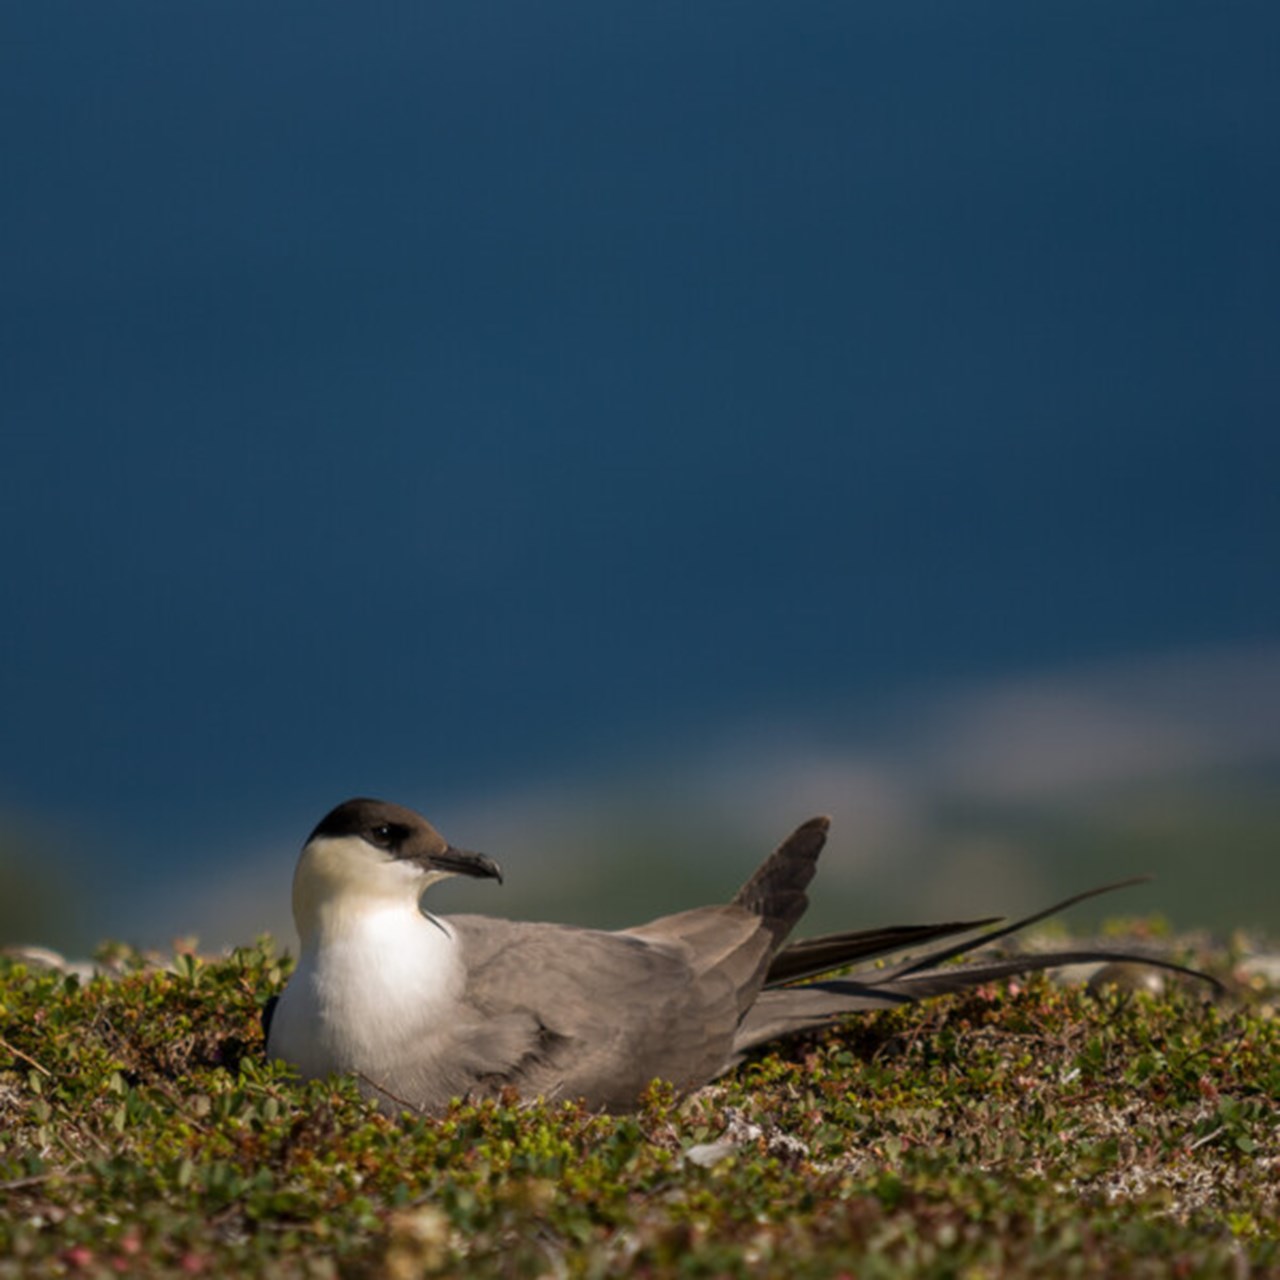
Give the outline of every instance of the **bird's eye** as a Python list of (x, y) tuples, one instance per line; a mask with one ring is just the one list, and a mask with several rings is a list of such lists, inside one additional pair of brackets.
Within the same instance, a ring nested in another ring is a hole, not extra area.
[(368, 833), (368, 837), (371, 843), (380, 848), (391, 849), (397, 841), (397, 831), (391, 824), (381, 824), (370, 829)]

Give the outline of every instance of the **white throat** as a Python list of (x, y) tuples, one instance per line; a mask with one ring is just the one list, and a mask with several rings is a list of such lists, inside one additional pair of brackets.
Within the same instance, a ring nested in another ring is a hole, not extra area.
[(280, 999), (271, 1023), (271, 1055), (293, 1061), (307, 1077), (354, 1071), (377, 1077), (395, 1063), (457, 1002), (464, 978), (454, 934), (447, 922), (423, 912), (417, 899), (433, 878), (364, 854), (368, 847), (353, 838), (312, 842), (299, 860), (294, 889), (295, 918), (302, 943), (298, 966)]

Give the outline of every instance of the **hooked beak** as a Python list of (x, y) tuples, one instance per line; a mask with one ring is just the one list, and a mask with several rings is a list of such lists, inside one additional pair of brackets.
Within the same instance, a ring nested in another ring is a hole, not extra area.
[(429, 854), (424, 860), (428, 867), (451, 874), (458, 874), (479, 878), (493, 878), (501, 884), (503, 880), (501, 869), (495, 861), (485, 855), (479, 853), (447, 846), (442, 852)]

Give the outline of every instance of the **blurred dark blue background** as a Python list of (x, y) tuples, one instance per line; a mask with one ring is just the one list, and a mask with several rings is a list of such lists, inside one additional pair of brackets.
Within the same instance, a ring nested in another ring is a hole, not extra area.
[[(3, 644), (0, 788), (14, 862), (46, 847), (63, 875), (117, 894), (256, 860), (255, 839), (283, 860), (327, 806), (352, 793), (386, 794), (437, 812), (565, 779), (667, 767), (783, 719), (814, 758), (879, 724), (881, 756), (908, 702), (1030, 673), (1212, 655), (1212, 670), (1275, 676), (1280, 252), (1280, 11), (1274, 4), (702, 5), (71, 5), (41, 0), (0, 18)], [(1192, 766), (1271, 769), (1280, 729), (1267, 715), (1248, 750), (1195, 756)], [(103, 905), (85, 934), (143, 927)]]

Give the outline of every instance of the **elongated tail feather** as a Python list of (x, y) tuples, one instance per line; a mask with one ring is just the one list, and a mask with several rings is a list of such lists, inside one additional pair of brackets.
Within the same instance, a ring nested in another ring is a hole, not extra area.
[(997, 921), (998, 917), (925, 926), (894, 926), (820, 936), (790, 944), (776, 955), (768, 969), (765, 986), (774, 986), (820, 975), (859, 962), (899, 953), (910, 947), (963, 933), (969, 933)]
[(1137, 876), (1114, 882), (1075, 894), (1048, 907), (994, 930), (971, 942), (959, 944), (927, 954), (914, 961), (909, 961), (882, 976), (885, 981), (934, 967), (950, 959), (971, 951), (980, 946), (987, 946), (1082, 902), (1111, 892), (1149, 882), (1151, 876)]
[(880, 929), (825, 937), (796, 943), (780, 952), (770, 967), (767, 986), (741, 1022), (735, 1037), (733, 1063), (746, 1051), (774, 1039), (818, 1028), (845, 1014), (892, 1006), (969, 989), (987, 982), (1071, 964), (1118, 961), (1142, 963), (1202, 980), (1220, 989), (1212, 976), (1162, 958), (1109, 948), (1079, 948), (978, 960), (955, 966), (947, 962), (1006, 937), (1068, 907), (1105, 893), (1143, 882), (1150, 877), (1137, 877), (1092, 889), (969, 940), (941, 947), (887, 969), (861, 969), (841, 978), (782, 985), (831, 971), (830, 960), (840, 965), (898, 951), (920, 941), (929, 941), (976, 929), (991, 921)]

